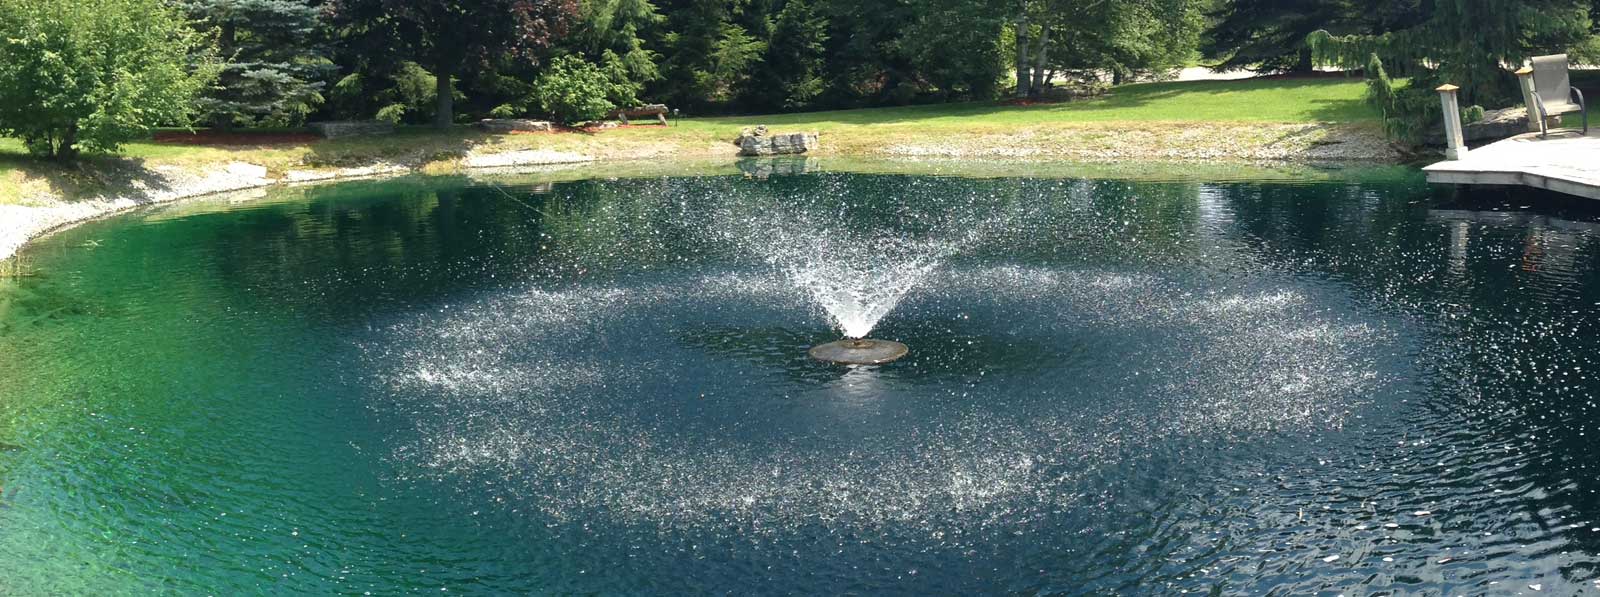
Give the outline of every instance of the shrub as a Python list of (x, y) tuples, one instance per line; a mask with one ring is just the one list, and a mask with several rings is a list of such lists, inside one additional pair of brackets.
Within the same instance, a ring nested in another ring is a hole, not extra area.
[(22, 138), (33, 154), (71, 160), (81, 148), (115, 152), (124, 143), (144, 135), (157, 125), (188, 125), (194, 114), (195, 98), (217, 74), (215, 58), (202, 37), (188, 26), (182, 14), (166, 0), (0, 0), (0, 119), (0, 132)]
[(605, 54), (604, 67), (595, 65), (578, 56), (570, 55), (557, 58), (537, 80), (531, 98), (546, 113), (556, 120), (565, 123), (577, 123), (603, 119), (608, 112), (620, 106), (628, 106), (636, 103), (637, 85), (629, 81), (620, 61), (608, 50)]
[(1482, 121), (1485, 117), (1485, 109), (1479, 105), (1473, 105), (1464, 109), (1462, 115), (1462, 124), (1469, 124)]

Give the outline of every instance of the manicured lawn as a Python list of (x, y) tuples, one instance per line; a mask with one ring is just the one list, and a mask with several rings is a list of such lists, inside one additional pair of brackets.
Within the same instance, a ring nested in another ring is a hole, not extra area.
[[(241, 159), (276, 169), (359, 165), (382, 159), (410, 163), (447, 162), (474, 147), (490, 147), (497, 151), (536, 148), (612, 157), (635, 155), (719, 155), (732, 152), (726, 144), (744, 127), (763, 123), (781, 131), (808, 130), (824, 133), (828, 146), (845, 155), (870, 151), (886, 141), (934, 143), (958, 135), (979, 135), (1034, 131), (1047, 135), (1077, 135), (1086, 128), (1161, 127), (1166, 123), (1373, 123), (1377, 116), (1360, 101), (1364, 87), (1359, 78), (1319, 77), (1133, 84), (1119, 87), (1104, 97), (1062, 103), (1020, 106), (995, 101), (786, 114), (673, 119), (671, 127), (641, 126), (596, 132), (493, 136), (465, 127), (442, 133), (423, 127), (404, 127), (394, 136), (271, 145), (214, 147), (138, 142), (127, 144), (122, 156), (149, 165), (201, 166)], [(28, 158), (20, 141), (0, 138), (0, 204), (18, 202), (18, 197), (47, 183), (65, 197), (96, 188), (93, 163), (106, 158), (90, 156), (85, 167), (66, 167)]]
[(686, 126), (737, 124), (756, 121), (778, 125), (805, 125), (825, 130), (836, 127), (870, 125), (896, 125), (958, 127), (1088, 122), (1261, 122), (1284, 123), (1321, 122), (1352, 122), (1376, 120), (1376, 115), (1361, 102), (1364, 85), (1360, 78), (1291, 79), (1275, 78), (1232, 81), (1202, 81), (1136, 84), (1119, 87), (1105, 97), (1064, 103), (1032, 106), (1007, 106), (991, 102), (883, 108), (747, 117), (693, 119)]

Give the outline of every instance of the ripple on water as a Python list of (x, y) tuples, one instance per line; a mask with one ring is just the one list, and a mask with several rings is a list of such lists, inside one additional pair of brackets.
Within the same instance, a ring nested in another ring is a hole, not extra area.
[[(369, 353), (386, 384), (374, 407), (408, 420), (415, 432), (393, 450), (399, 464), (439, 478), (491, 480), (557, 521), (605, 517), (664, 528), (737, 523), (768, 529), (817, 524), (871, 528), (896, 522), (925, 530), (983, 526), (990, 520), (1035, 518), (1068, 509), (1098, 506), (1096, 479), (1177, 446), (1261, 439), (1287, 432), (1336, 429), (1387, 382), (1380, 363), (1389, 334), (1367, 324), (1344, 322), (1334, 309), (1294, 288), (1212, 290), (1147, 274), (1006, 267), (955, 270), (934, 276), (906, 307), (909, 317), (946, 317), (952, 304), (1051, 338), (1088, 333), (1127, 337), (1091, 363), (1009, 372), (1003, 363), (966, 391), (977, 400), (953, 400), (944, 385), (897, 380), (892, 369), (857, 369), (840, 375), (807, 363), (801, 349), (787, 357), (835, 380), (827, 391), (782, 375), (739, 377), (763, 364), (731, 363), (674, 343), (673, 329), (734, 318), (745, 308), (774, 309), (797, 326), (813, 325), (785, 281), (748, 273), (721, 273), (678, 284), (653, 280), (610, 288), (537, 289), (489, 295), (477, 302), (424, 312), (390, 327)], [(839, 408), (842, 389), (858, 382), (925, 406), (867, 422), (815, 418), (815, 412)], [(711, 368), (731, 376), (704, 389), (730, 397), (707, 402), (663, 397), (684, 376), (683, 367)], [(684, 430), (718, 408), (733, 409), (756, 424)], [(1059, 384), (1087, 375), (1103, 378), (1087, 392), (1061, 395)], [(921, 359), (941, 359), (941, 349), (927, 346)], [(1136, 368), (1101, 368), (1121, 360)]]

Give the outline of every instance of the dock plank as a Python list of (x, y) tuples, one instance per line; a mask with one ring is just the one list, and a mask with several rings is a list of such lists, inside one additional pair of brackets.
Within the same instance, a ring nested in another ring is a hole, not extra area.
[(1525, 185), (1600, 200), (1600, 130), (1593, 130), (1586, 136), (1575, 130), (1552, 131), (1548, 138), (1540, 138), (1537, 133), (1528, 133), (1472, 149), (1462, 159), (1442, 161), (1423, 168), (1429, 182), (1451, 184)]

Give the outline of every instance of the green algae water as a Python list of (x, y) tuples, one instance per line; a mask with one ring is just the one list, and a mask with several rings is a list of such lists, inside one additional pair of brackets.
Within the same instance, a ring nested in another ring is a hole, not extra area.
[[(510, 184), (429, 178), (272, 191), (246, 202), (211, 201), (138, 211), (67, 230), (29, 246), (0, 277), (0, 594), (574, 594), (1058, 594), (1571, 593), (1600, 590), (1600, 333), (1600, 212), (1546, 196), (1451, 197), (1408, 175), (1323, 181), (1161, 182), (811, 173), (760, 178), (705, 176)], [(850, 334), (906, 342), (908, 357), (884, 367), (841, 367), (810, 361), (807, 348)]]

